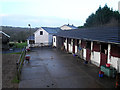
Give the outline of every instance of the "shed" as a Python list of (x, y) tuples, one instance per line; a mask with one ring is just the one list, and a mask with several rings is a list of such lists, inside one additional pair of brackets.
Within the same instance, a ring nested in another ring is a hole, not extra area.
[(0, 31), (0, 39), (2, 42), (2, 46), (0, 46), (1, 47), (3, 48), (1, 49), (8, 49), (9, 47), (9, 42), (10, 36), (2, 31)]
[[(98, 66), (105, 65), (106, 63), (110, 63), (114, 68), (118, 69), (118, 63), (120, 59), (120, 31), (120, 27), (95, 27), (93, 28), (84, 28), (71, 30), (61, 31), (59, 33), (55, 34), (56, 40), (56, 47), (60, 47), (60, 44), (59, 44), (60, 40), (63, 41), (65, 49), (74, 54), (80, 55), (81, 54), (77, 52), (80, 50), (82, 50), (82, 59), (87, 60), (93, 63)], [(67, 43), (68, 41), (66, 40), (70, 39), (69, 43)], [(58, 40), (59, 42), (57, 42)]]
[[(34, 41), (34, 44), (32, 44), (33, 48), (35, 46), (47, 46), (52, 45), (53, 38), (53, 34), (55, 34), (61, 30), (60, 28), (46, 27), (42, 27), (40, 28), (36, 31), (35, 31), (33, 36), (32, 37), (32, 41)], [(28, 45), (30, 44), (29, 42)], [(29, 39), (28, 38), (28, 40), (29, 40)]]

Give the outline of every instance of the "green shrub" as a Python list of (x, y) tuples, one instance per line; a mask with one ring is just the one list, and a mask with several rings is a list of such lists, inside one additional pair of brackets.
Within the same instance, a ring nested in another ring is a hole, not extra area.
[(18, 48), (24, 48), (24, 46), (27, 46), (27, 42), (23, 42), (25, 43), (15, 43), (17, 49)]

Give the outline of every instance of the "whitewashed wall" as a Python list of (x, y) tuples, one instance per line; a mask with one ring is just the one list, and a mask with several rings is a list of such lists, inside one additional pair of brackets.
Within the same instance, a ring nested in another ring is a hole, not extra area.
[[(91, 52), (91, 62), (95, 65), (99, 67), (100, 63), (100, 52), (96, 52), (95, 51)], [(91, 51), (93, 48), (93, 42), (91, 42)]]
[(71, 53), (73, 53), (73, 39), (71, 39)]
[(112, 45), (108, 44), (108, 54), (107, 59), (107, 63), (110, 63), (110, 52), (111, 46)]
[(100, 64), (100, 52), (95, 52), (94, 50), (91, 54), (91, 62), (97, 66), (101, 65)]
[(73, 44), (72, 39), (69, 45), (68, 43), (69, 51), (71, 54), (73, 50)]
[(120, 63), (118, 63), (118, 61), (119, 59), (120, 61), (120, 58), (111, 56), (111, 59), (109, 63), (115, 68), (118, 69), (117, 65), (118, 67), (118, 64), (119, 64), (120, 67)]
[(75, 54), (76, 54), (78, 50), (77, 51), (78, 47), (76, 45), (75, 48)]
[(67, 38), (66, 38), (64, 43), (65, 49), (66, 51), (67, 49)]
[[(35, 37), (35, 44), (40, 44), (41, 43), (48, 44), (49, 42), (49, 36), (48, 32), (47, 32), (43, 29), (41, 28), (39, 29), (34, 33)], [(40, 31), (43, 31), (43, 35), (40, 35)]]
[[(56, 36), (53, 36), (53, 46), (56, 47)], [(55, 43), (54, 41), (55, 38)]]
[(68, 30), (73, 29), (67, 26), (61, 26), (60, 28), (63, 30)]
[(83, 59), (86, 60), (86, 50), (87, 49), (83, 48)]
[[(119, 70), (120, 70), (120, 58), (117, 57), (110, 56), (110, 49), (111, 49), (111, 44), (108, 44), (108, 56), (107, 56), (107, 63), (110, 63), (112, 67), (114, 67), (115, 69), (118, 69), (118, 65), (119, 65)], [(120, 72), (120, 71), (119, 71)]]
[(71, 49), (71, 44), (68, 44), (69, 49), (69, 53), (70, 51), (72, 54)]
[(118, 69), (119, 71), (118, 72), (120, 73), (120, 57), (118, 60)]
[(29, 45), (29, 40), (27, 40), (27, 45)]

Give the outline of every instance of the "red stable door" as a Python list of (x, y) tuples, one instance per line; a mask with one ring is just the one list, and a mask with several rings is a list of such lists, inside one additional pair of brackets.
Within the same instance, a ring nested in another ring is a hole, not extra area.
[(75, 53), (75, 39), (73, 39), (73, 53)]
[(106, 65), (107, 61), (107, 54), (101, 53), (100, 56), (100, 67), (102, 65)]
[(90, 49), (86, 49), (87, 53), (86, 51), (86, 60), (89, 61), (91, 56), (91, 50)]
[(69, 53), (69, 39), (67, 37), (67, 50)]
[(73, 53), (75, 53), (75, 45), (73, 45)]

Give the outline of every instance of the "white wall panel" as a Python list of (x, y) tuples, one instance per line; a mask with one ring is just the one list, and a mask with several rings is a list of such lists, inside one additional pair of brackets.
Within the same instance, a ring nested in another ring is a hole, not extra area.
[(91, 60), (95, 65), (99, 66), (100, 64), (100, 52), (95, 52), (95, 51), (91, 53)]

